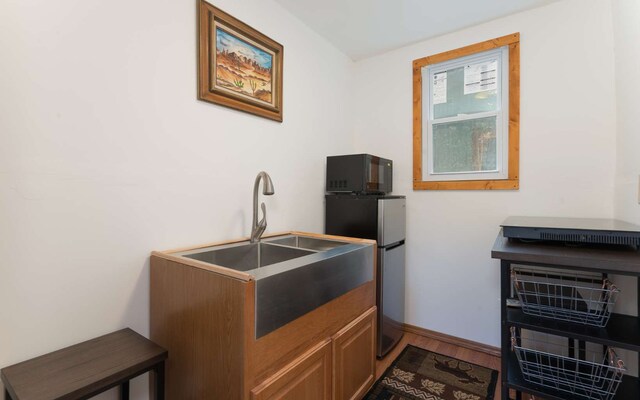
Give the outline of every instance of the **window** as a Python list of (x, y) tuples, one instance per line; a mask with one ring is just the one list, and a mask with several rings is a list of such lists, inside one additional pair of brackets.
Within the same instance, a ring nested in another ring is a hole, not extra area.
[(519, 34), (514, 34), (452, 51), (435, 55), (414, 61), (414, 189), (515, 189), (519, 187), (518, 170), (519, 112)]

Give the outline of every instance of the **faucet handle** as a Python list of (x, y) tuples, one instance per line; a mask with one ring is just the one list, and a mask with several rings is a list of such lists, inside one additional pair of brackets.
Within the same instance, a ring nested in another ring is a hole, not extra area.
[(258, 222), (257, 223), (252, 232), (252, 237), (251, 235), (252, 242), (261, 240), (260, 239), (260, 238), (266, 229), (267, 224), (266, 217), (266, 207), (264, 203), (261, 204), (261, 210), (262, 208), (263, 215), (262, 219)]
[(261, 203), (261, 208), (263, 215), (262, 219), (258, 222), (258, 225), (264, 227), (263, 230), (266, 229), (267, 222), (267, 218), (266, 207), (264, 202)]

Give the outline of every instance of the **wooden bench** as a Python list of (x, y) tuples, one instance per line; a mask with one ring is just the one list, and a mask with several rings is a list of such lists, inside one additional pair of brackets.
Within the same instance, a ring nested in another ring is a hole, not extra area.
[(129, 380), (151, 370), (152, 385), (150, 385), (153, 399), (164, 400), (164, 364), (167, 357), (167, 351), (130, 329), (126, 328), (79, 344), (75, 345), (26, 361), (5, 368), (0, 371), (0, 376), (5, 386), (5, 400), (44, 400), (63, 399), (68, 400), (87, 399), (116, 386), (120, 386), (120, 399), (129, 400)]

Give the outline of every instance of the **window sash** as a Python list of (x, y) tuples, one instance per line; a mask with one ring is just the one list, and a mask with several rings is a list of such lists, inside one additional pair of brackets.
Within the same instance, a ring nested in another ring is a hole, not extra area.
[(447, 123), (438, 119), (436, 122), (430, 121), (428, 131), (428, 138), (430, 146), (428, 148), (428, 178), (425, 180), (455, 180), (502, 179), (502, 174), (506, 175), (505, 169), (502, 163), (506, 158), (503, 149), (503, 139), (501, 123), (501, 113), (491, 112), (493, 113), (482, 113), (482, 117), (478, 116), (471, 118), (450, 118), (451, 122), (461, 122), (494, 116), (496, 117), (496, 170), (468, 171), (460, 171), (434, 172), (433, 135), (433, 125)]
[[(501, 161), (502, 163), (501, 150), (502, 143), (501, 136), (501, 112), (486, 112), (469, 115), (438, 119), (434, 121), (429, 121), (427, 136), (430, 145), (428, 148), (429, 171), (427, 172), (432, 176), (447, 176), (447, 181), (451, 175), (469, 174), (480, 175), (490, 174), (495, 179), (495, 174), (500, 172), (502, 169)], [(433, 151), (434, 147), (433, 142), (433, 126), (453, 122), (461, 122), (484, 118), (488, 117), (496, 117), (496, 154), (497, 158), (496, 163), (496, 169), (494, 170), (442, 172), (434, 172), (434, 156)], [(460, 179), (468, 179), (468, 175), (464, 177), (460, 177)]]
[[(428, 66), (423, 69), (423, 82), (428, 82), (426, 93), (423, 93), (423, 98), (428, 98), (426, 114), (427, 120), (427, 167), (423, 174), (423, 180), (428, 181), (482, 180), (503, 179), (508, 179), (508, 108), (509, 91), (508, 82), (508, 46)], [(434, 172), (433, 141), (433, 125), (451, 122), (465, 121), (489, 117), (496, 116), (496, 170), (488, 171), (467, 171), (445, 172)], [(433, 95), (433, 75), (472, 64), (488, 61), (497, 59), (497, 105), (495, 111), (481, 112), (433, 119), (434, 112)]]

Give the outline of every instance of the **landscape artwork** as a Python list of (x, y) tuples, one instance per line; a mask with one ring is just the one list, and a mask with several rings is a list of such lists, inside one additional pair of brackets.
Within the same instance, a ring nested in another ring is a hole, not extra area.
[(198, 11), (199, 48), (198, 59), (198, 99), (258, 116), (283, 122), (283, 46), (250, 26), (219, 9), (204, 0), (200, 0)]
[(218, 25), (215, 32), (216, 42), (215, 71), (215, 86), (221, 89), (231, 91), (268, 104), (273, 105), (272, 87), (273, 81), (273, 54), (262, 49), (228, 30), (223, 29)]

